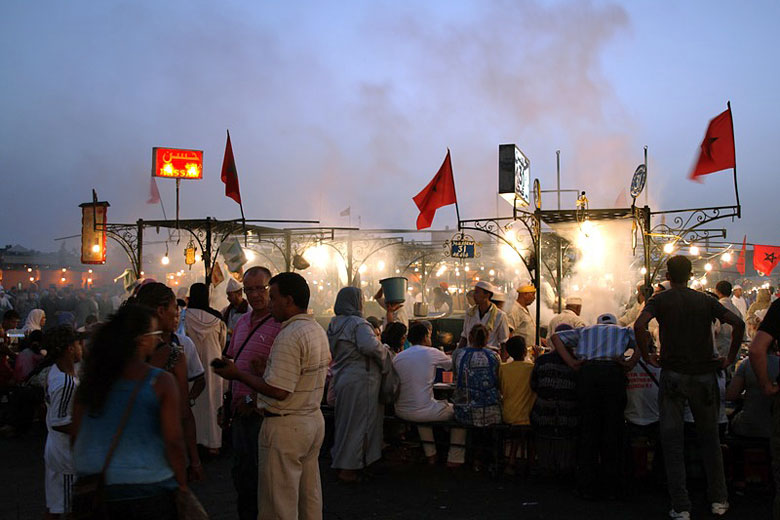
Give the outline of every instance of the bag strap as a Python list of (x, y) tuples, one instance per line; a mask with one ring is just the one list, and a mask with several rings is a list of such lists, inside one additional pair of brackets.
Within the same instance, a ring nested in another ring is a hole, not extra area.
[(127, 406), (121, 419), (118, 428), (113, 437), (112, 442), (107, 453), (101, 472), (101, 476), (104, 476), (107, 470), (114, 452), (117, 447), (125, 427), (129, 419), (136, 398), (142, 387), (147, 380), (148, 375), (151, 369), (147, 369), (140, 381), (136, 385), (129, 399)]
[(651, 372), (642, 360), (641, 359), (637, 362), (644, 371), (645, 371), (650, 378), (655, 384), (656, 386), (660, 388), (660, 386), (659, 382), (652, 372)]
[(265, 317), (254, 327), (241, 346), (238, 351), (233, 361), (236, 362), (244, 349), (257, 330), (267, 321), (272, 317), (270, 313)]

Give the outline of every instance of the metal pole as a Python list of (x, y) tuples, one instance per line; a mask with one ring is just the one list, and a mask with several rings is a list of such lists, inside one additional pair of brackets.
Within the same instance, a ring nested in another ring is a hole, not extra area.
[[(557, 245), (558, 245), (557, 266), (557, 274), (556, 287), (558, 298), (558, 313), (562, 313), (562, 261), (563, 263), (562, 254), (562, 240), (560, 236), (558, 236)], [(560, 150), (556, 150), (557, 190), (557, 208), (560, 213), (561, 207), (560, 175)], [(537, 309), (538, 307), (538, 301), (537, 303)]]
[(285, 259), (286, 271), (291, 271), (292, 250), (291, 247), (291, 231), (285, 231)]
[(539, 300), (540, 294), (541, 272), (541, 212), (538, 208), (535, 212), (534, 216), (536, 220), (535, 233), (535, 252), (536, 258), (535, 263), (534, 284), (536, 288), (537, 297), (536, 300), (536, 320), (535, 341), (535, 345), (539, 345), (540, 341), (540, 304)]
[(179, 229), (179, 214), (180, 204), (179, 200), (180, 182), (181, 178), (177, 178), (176, 181), (176, 228)]
[(646, 175), (645, 180), (645, 205), (648, 206), (649, 204), (649, 183), (648, 160), (648, 147), (646, 144), (644, 147), (644, 162)]
[(143, 271), (143, 220), (139, 219), (137, 222), (137, 257), (136, 274), (136, 279), (140, 279), (142, 275), (141, 274)]
[(739, 199), (738, 186), (737, 181), (736, 158), (736, 148), (734, 135), (733, 122), (733, 118), (731, 112), (730, 101), (728, 101), (727, 105), (729, 112), (731, 122), (731, 126), (734, 150), (734, 162), (733, 173), (735, 192), (737, 207), (737, 218), (741, 218), (741, 207)]
[(354, 281), (353, 270), (353, 248), (352, 231), (348, 231), (347, 236), (347, 286), (352, 286)]
[(211, 217), (206, 217), (206, 233), (205, 244), (203, 245), (204, 251), (203, 258), (205, 270), (205, 282), (207, 289), (210, 287), (211, 282), (210, 278), (213, 271), (211, 256), (211, 242), (212, 236)]
[(649, 233), (651, 221), (651, 214), (649, 206), (646, 205), (643, 209), (643, 213), (642, 218), (643, 222), (642, 231), (643, 246), (644, 252), (645, 282), (645, 286), (649, 286), (651, 281), (650, 264), (650, 245), (649, 241), (653, 240)]

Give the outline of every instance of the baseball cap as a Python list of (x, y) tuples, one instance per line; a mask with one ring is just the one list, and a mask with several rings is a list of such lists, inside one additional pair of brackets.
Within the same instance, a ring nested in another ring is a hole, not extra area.
[(617, 323), (617, 319), (614, 314), (609, 313), (605, 313), (600, 315), (597, 319), (597, 324), (612, 324), (616, 325)]

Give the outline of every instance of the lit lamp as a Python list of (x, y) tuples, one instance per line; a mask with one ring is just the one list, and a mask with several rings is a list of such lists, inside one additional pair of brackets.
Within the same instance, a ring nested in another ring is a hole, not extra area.
[(81, 252), (81, 263), (86, 264), (104, 264), (106, 261), (106, 243), (107, 237), (106, 230), (108, 202), (98, 202), (95, 195), (94, 202), (79, 204), (82, 211)]
[(190, 241), (184, 251), (185, 263), (191, 270), (191, 266), (196, 263), (196, 249), (194, 246), (194, 242)]

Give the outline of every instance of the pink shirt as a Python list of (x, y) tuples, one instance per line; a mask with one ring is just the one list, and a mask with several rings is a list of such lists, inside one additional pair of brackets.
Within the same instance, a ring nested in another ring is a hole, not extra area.
[[(239, 358), (235, 361), (235, 356), (254, 327), (251, 321), (251, 311), (240, 317), (236, 323), (227, 353), (228, 356), (234, 359), (238, 369), (244, 372), (253, 372), (251, 365), (252, 361), (263, 357), (268, 358), (275, 338), (281, 329), (281, 325), (270, 316), (252, 336), (240, 354)], [(238, 403), (243, 401), (246, 395), (254, 396), (256, 392), (249, 387), (238, 381), (231, 381), (231, 388), (233, 397), (231, 405), (235, 407)]]

